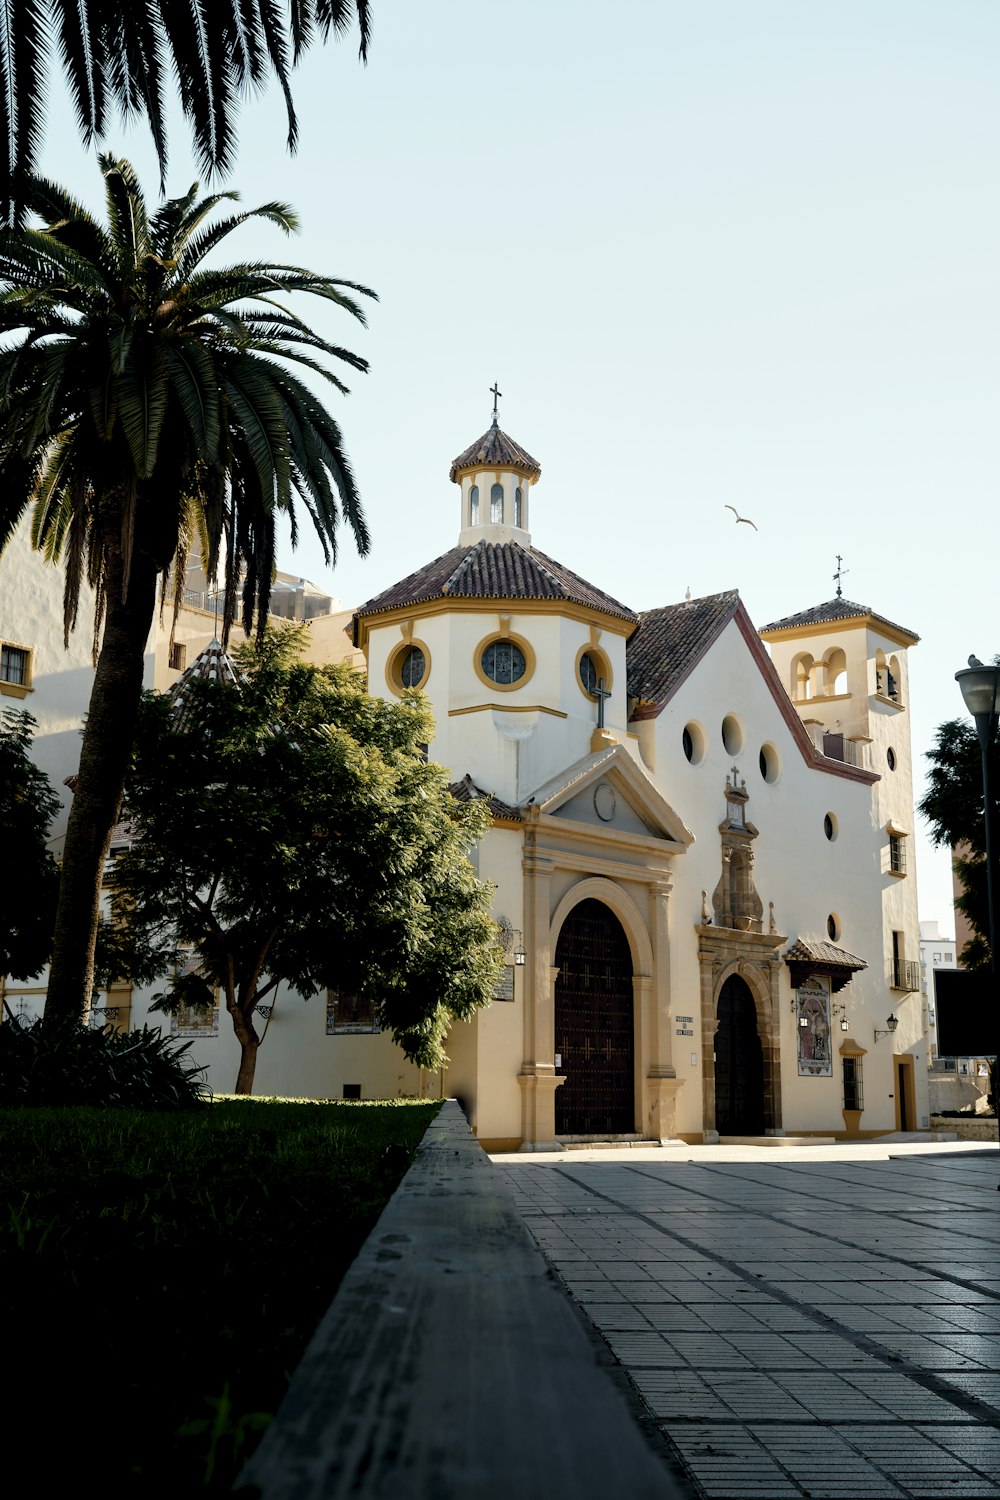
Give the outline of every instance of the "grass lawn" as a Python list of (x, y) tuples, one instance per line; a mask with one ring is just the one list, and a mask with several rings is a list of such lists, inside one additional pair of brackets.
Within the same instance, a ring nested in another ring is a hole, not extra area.
[(101, 1496), (224, 1494), (282, 1397), (287, 1381), (343, 1274), (390, 1196), (438, 1106), (424, 1103), (312, 1103), (252, 1100), (227, 1100), (188, 1115), (80, 1108), (0, 1110), (0, 1292), (8, 1471), (28, 1492), (73, 1477), (73, 1490), (95, 1487)]

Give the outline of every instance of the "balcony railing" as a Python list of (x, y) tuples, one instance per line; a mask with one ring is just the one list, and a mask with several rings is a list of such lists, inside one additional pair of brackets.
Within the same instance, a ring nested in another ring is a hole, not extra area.
[(889, 964), (888, 975), (890, 989), (908, 992), (918, 992), (920, 988), (920, 967), (918, 962), (905, 960), (894, 960)]
[(820, 749), (825, 756), (853, 766), (863, 766), (863, 744), (838, 733), (822, 733)]

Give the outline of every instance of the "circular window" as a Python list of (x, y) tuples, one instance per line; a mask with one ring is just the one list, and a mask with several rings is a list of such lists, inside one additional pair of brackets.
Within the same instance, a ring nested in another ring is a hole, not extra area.
[(602, 678), (604, 690), (610, 689), (612, 678), (610, 666), (602, 652), (590, 649), (582, 652), (578, 659), (577, 665), (578, 679), (585, 693), (591, 697), (596, 697)]
[(824, 832), (827, 839), (832, 842), (836, 840), (838, 832), (838, 825), (835, 817), (832, 813), (827, 813), (824, 818)]
[(484, 684), (502, 690), (508, 690), (521, 686), (533, 674), (535, 663), (534, 652), (529, 642), (521, 637), (505, 634), (488, 637), (477, 646), (473, 659), (475, 670)]
[(738, 719), (733, 715), (727, 715), (722, 722), (722, 738), (724, 746), (728, 754), (735, 755), (742, 751), (744, 739), (742, 727)]
[(426, 674), (426, 659), (424, 653), (419, 647), (411, 646), (404, 654), (400, 667), (400, 677), (402, 684), (405, 688), (413, 688), (419, 686)]
[(682, 746), (685, 757), (691, 764), (698, 765), (705, 756), (706, 742), (705, 734), (700, 725), (692, 721), (685, 726), (682, 732)]
[(765, 782), (772, 784), (778, 780), (780, 773), (780, 761), (776, 747), (772, 744), (766, 742), (761, 748), (759, 754), (759, 765), (760, 773)]
[(491, 681), (500, 685), (510, 685), (517, 682), (524, 676), (527, 669), (526, 657), (523, 652), (513, 641), (504, 640), (491, 643), (484, 651), (481, 659), (484, 673)]
[(896, 755), (893, 748), (889, 747), (887, 751), (887, 763), (890, 771), (894, 771), (896, 767)]
[(430, 655), (424, 643), (411, 641), (399, 646), (389, 659), (386, 668), (386, 677), (391, 688), (398, 693), (405, 689), (421, 687), (425, 685), (430, 671)]
[(829, 938), (835, 942), (839, 941), (842, 931), (842, 926), (839, 917), (836, 913), (829, 913), (826, 926)]

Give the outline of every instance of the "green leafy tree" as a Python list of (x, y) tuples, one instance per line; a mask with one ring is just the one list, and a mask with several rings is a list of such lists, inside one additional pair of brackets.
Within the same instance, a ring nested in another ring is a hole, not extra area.
[(86, 578), (95, 590), (97, 664), (65, 846), (45, 1020), (76, 1023), (90, 1004), (102, 869), (119, 806), (141, 693), (144, 654), (156, 604), (157, 582), (173, 573), (179, 593), (189, 547), (198, 539), (210, 576), (225, 557), (224, 634), (240, 608), (246, 631), (265, 616), (275, 559), (276, 522), (284, 512), (296, 537), (298, 507), (303, 506), (332, 564), (342, 513), (362, 554), (369, 536), (338, 425), (295, 370), (304, 367), (345, 391), (329, 359), (363, 371), (365, 360), (313, 332), (286, 304), (292, 293), (309, 293), (365, 321), (355, 294), (373, 296), (366, 288), (279, 262), (208, 266), (208, 256), (248, 218), (265, 218), (287, 234), (297, 226), (293, 211), (279, 203), (213, 217), (231, 192), (198, 199), (196, 186), (151, 214), (129, 163), (103, 156), (107, 222), (103, 225), (55, 183), (32, 180), (29, 201), (42, 226), (0, 234), (0, 329), (8, 337), (0, 353), (0, 549), (33, 506), (33, 541), (50, 559), (64, 559), (66, 635), (76, 622), (81, 586)]
[(236, 116), (246, 94), (275, 76), (286, 101), (289, 150), (296, 147), (298, 128), (290, 88), (290, 69), (315, 38), (345, 33), (357, 15), (361, 57), (366, 59), (370, 36), (370, 0), (239, 0), (173, 0), (7, 0), (0, 32), (0, 115), (6, 148), (0, 155), (0, 199), (3, 222), (20, 223), (43, 136), (45, 103), (53, 51), (61, 56), (79, 132), (86, 145), (105, 136), (111, 115), (116, 111), (126, 120), (146, 117), (164, 177), (168, 152), (164, 103), (172, 70), (183, 112), (191, 127), (200, 169), (210, 175), (232, 167), (236, 145)]
[(502, 959), (486, 887), (478, 881), (467, 856), (489, 820), (482, 803), (459, 804), (448, 791), (447, 774), (421, 752), (432, 731), (429, 711), (419, 694), (391, 704), (368, 696), (362, 675), (348, 666), (312, 667), (290, 660), (295, 632), (269, 635), (261, 649), (240, 653), (249, 675), (241, 688), (196, 680), (186, 686), (181, 714), (168, 698), (149, 696), (143, 703), (126, 806), (136, 839), (116, 867), (118, 919), (145, 953), (158, 948), (168, 961), (181, 949), (193, 950), (197, 963), (178, 968), (158, 1008), (213, 1004), (218, 991), (242, 1050), (236, 1093), (250, 1093), (263, 1032), (257, 1007), (273, 1003), (279, 983), (307, 996), (328, 986), (371, 1000), (378, 1018), (411, 1061), (432, 1069), (445, 1061), (445, 1039), (454, 1019), (468, 1019), (493, 993)]
[[(986, 968), (990, 963), (982, 753), (977, 731), (971, 721), (960, 719), (945, 722), (937, 731), (934, 746), (926, 755), (931, 764), (926, 791), (918, 806), (921, 814), (928, 822), (934, 844), (952, 848), (953, 865), (961, 890), (955, 904), (968, 921), (973, 933), (959, 956), (966, 968)], [(991, 751), (990, 779), (992, 788), (1000, 790), (1000, 745), (995, 741)], [(994, 827), (1000, 829), (1000, 821), (994, 808)]]
[(47, 776), (32, 761), (30, 752), (36, 721), (25, 711), (7, 709), (0, 716), (0, 820), (6, 876), (4, 898), (0, 908), (0, 975), (24, 981), (37, 974), (48, 961), (58, 883), (58, 867), (48, 845), (48, 829), (61, 804)]

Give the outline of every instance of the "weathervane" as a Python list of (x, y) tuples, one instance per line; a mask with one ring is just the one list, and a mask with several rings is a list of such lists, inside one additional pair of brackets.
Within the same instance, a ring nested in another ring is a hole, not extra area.
[(837, 585), (836, 596), (838, 598), (842, 597), (842, 578), (851, 570), (846, 570), (842, 568), (842, 556), (838, 553), (836, 556), (838, 567), (833, 577)]
[(496, 423), (498, 415), (498, 400), (502, 395), (498, 388), (498, 384), (495, 380), (493, 387), (490, 388), (494, 398), (493, 407), (493, 415), (494, 423)]

